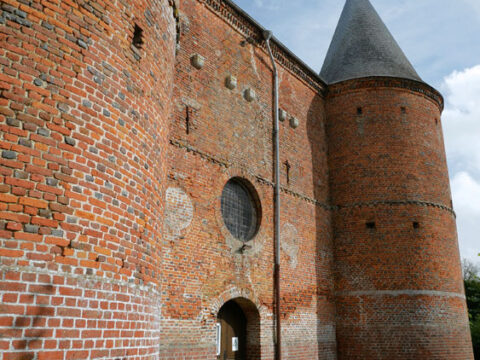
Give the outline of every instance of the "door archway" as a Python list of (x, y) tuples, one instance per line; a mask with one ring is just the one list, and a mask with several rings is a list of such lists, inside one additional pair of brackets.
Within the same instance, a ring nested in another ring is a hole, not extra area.
[(250, 300), (242, 298), (236, 298), (225, 303), (220, 309), (217, 316), (217, 359), (222, 360), (253, 360), (260, 359), (260, 318), (259, 313), (255, 305)]

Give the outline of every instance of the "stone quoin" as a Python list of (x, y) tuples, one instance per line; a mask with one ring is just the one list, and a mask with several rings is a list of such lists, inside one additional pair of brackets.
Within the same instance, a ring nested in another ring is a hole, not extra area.
[[(0, 15), (0, 360), (137, 359), (207, 359), (266, 360), (281, 359), (464, 360), (473, 358), (441, 123), (443, 96), (422, 81), (368, 0), (347, 0), (320, 75), (309, 68), (274, 37), (270, 42), (279, 77), (279, 121), (280, 161), (274, 164), (273, 70), (262, 27), (230, 0), (1, 0)], [(275, 242), (274, 187), (280, 181), (280, 313), (276, 313), (274, 271)], [(282, 338), (275, 338), (279, 318)], [(281, 178), (274, 176), (278, 164)]]

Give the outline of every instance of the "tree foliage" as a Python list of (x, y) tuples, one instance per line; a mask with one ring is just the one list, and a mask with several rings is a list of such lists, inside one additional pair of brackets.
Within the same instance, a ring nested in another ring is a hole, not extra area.
[(470, 326), (475, 357), (475, 359), (480, 359), (480, 268), (465, 259), (462, 265), (465, 289), (470, 322)]
[(480, 359), (480, 319), (477, 318), (476, 320), (470, 323), (470, 327), (471, 331), (473, 345), (474, 351), (474, 358), (476, 359)]

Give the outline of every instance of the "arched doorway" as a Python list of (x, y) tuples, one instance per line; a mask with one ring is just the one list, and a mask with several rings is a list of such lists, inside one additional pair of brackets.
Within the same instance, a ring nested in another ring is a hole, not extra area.
[(217, 319), (217, 359), (222, 360), (255, 360), (260, 358), (260, 318), (259, 313), (255, 305), (249, 300), (242, 298), (236, 298), (225, 303), (218, 312)]

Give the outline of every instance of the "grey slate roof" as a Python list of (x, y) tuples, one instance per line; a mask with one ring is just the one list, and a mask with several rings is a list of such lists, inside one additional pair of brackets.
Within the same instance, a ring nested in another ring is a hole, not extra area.
[(346, 80), (375, 76), (384, 76), (404, 78), (422, 81), (405, 55), (371, 4), (369, 0), (347, 0), (335, 32), (322, 69), (320, 75), (329, 84), (335, 83)]

